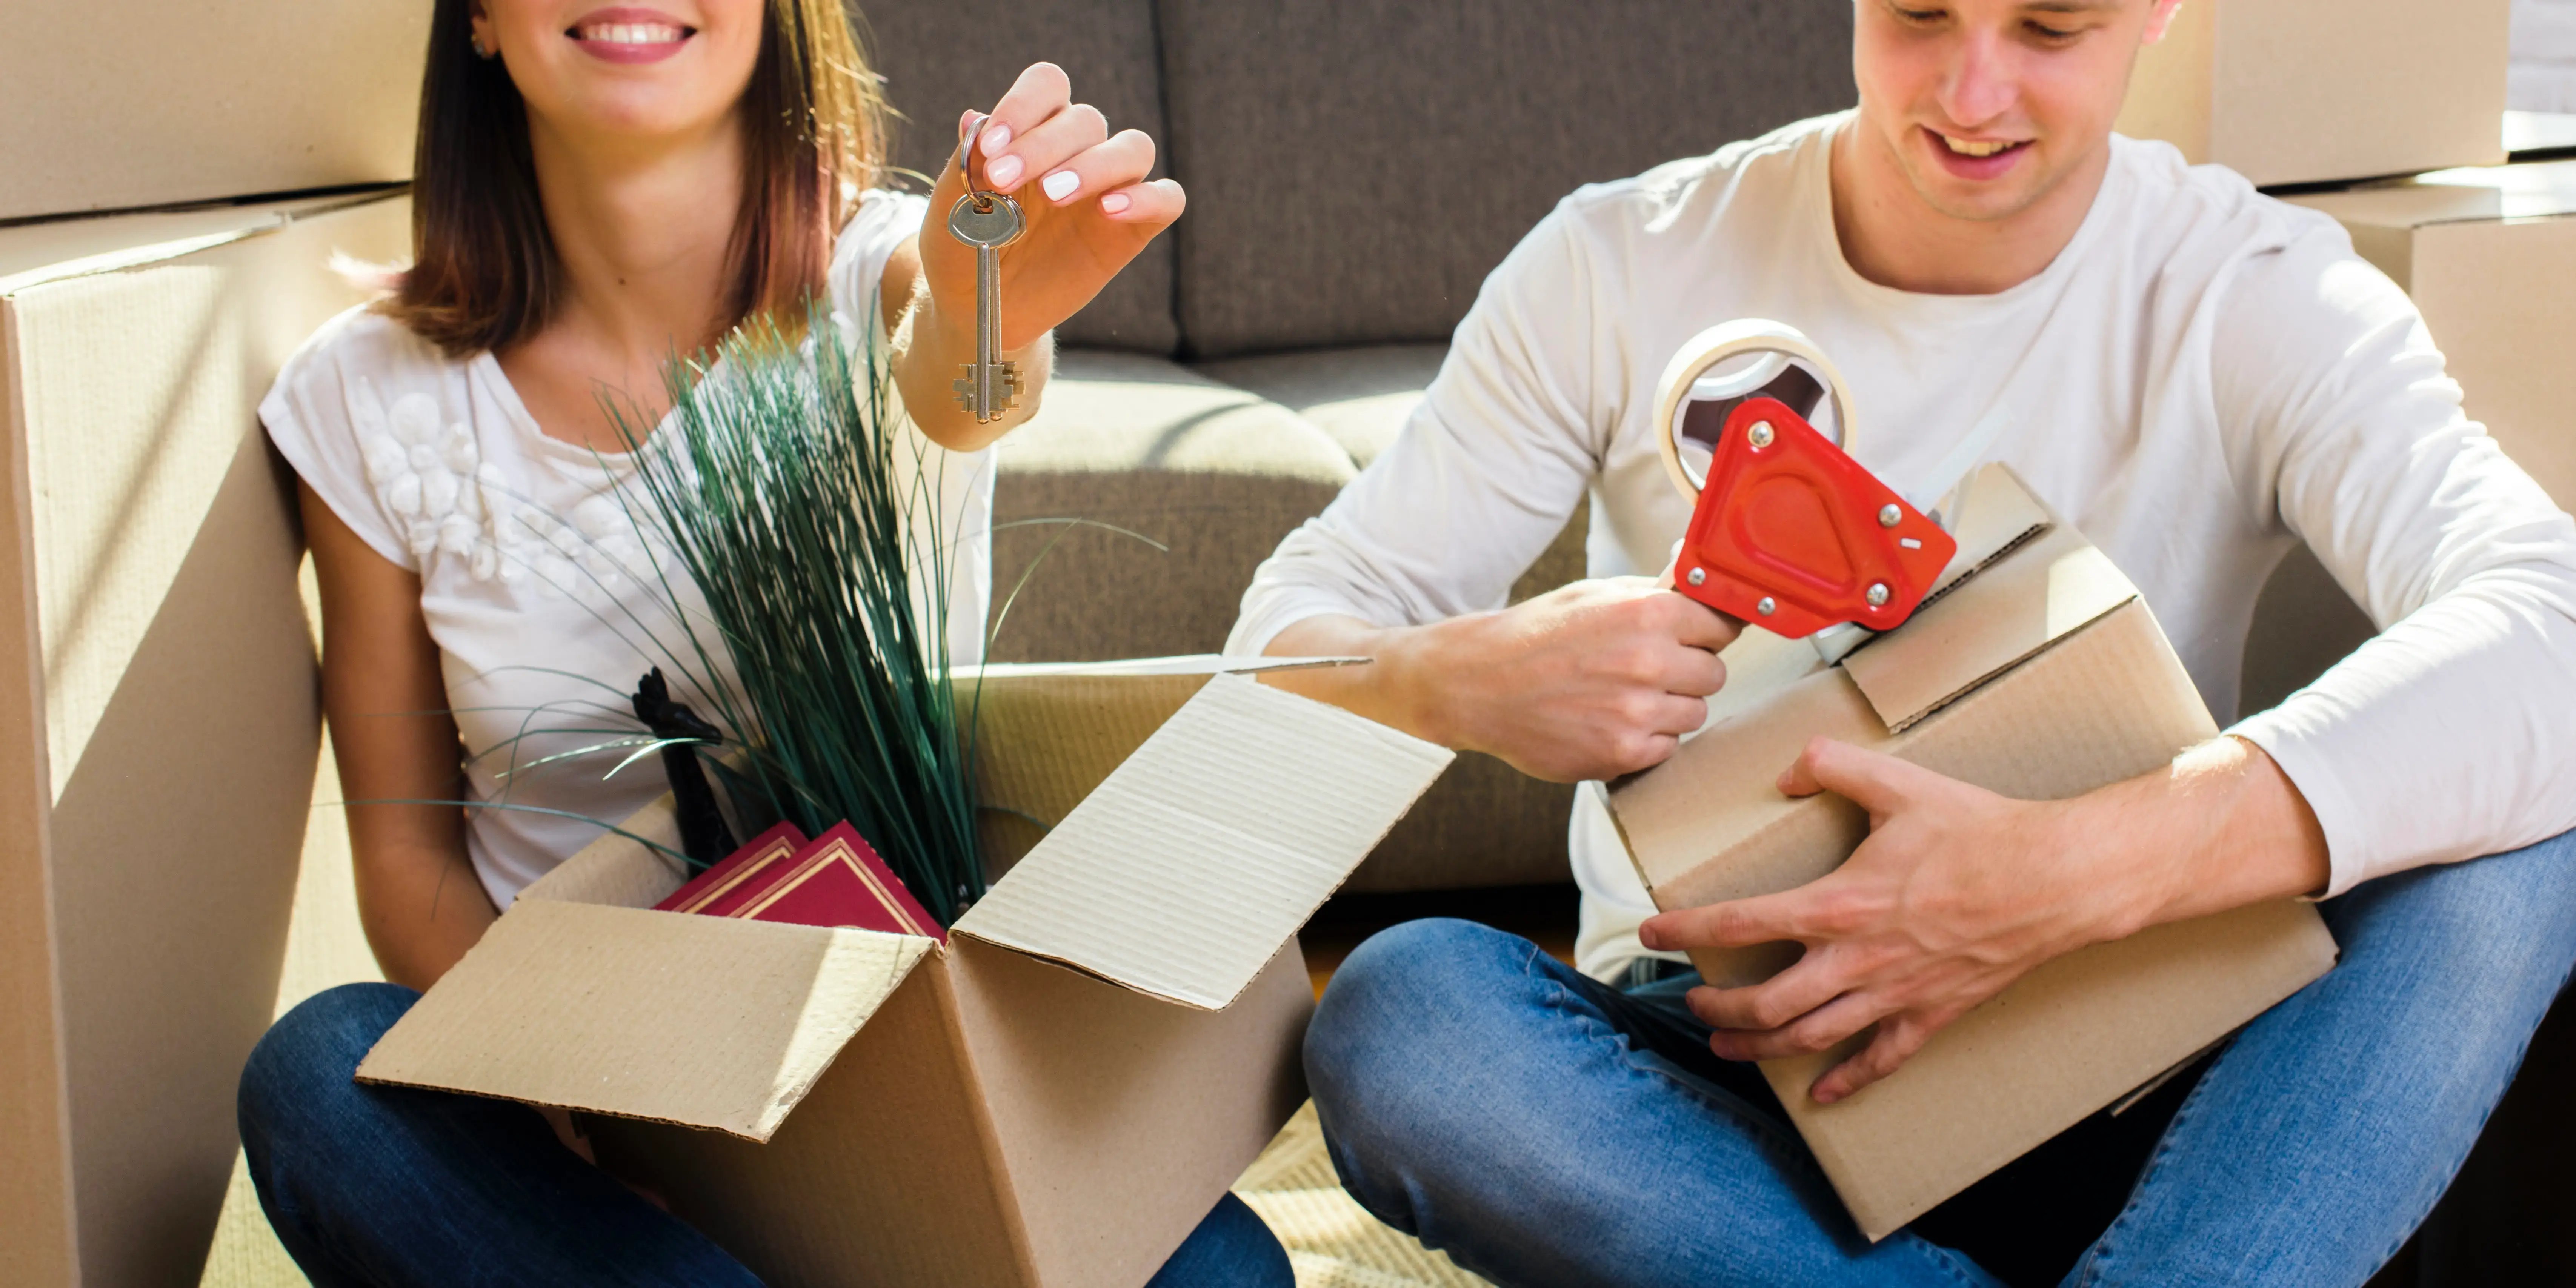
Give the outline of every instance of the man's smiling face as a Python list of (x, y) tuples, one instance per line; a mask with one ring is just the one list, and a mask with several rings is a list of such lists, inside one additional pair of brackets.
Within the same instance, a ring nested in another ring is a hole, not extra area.
[(1857, 0), (1854, 67), (1860, 93), (1860, 142), (1891, 157), (1922, 201), (1943, 216), (1981, 221), (2007, 218), (2026, 209), (2105, 147), (2141, 43), (2160, 35), (2178, 0)]

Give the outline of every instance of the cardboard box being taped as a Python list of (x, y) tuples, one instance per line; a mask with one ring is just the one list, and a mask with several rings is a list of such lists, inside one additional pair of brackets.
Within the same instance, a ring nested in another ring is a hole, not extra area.
[[(2061, 799), (2153, 769), (2218, 731), (2137, 590), (2073, 528), (2045, 510), (2003, 466), (1978, 473), (1961, 507), (1960, 553), (1947, 582), (1907, 623), (1826, 668), (1810, 646), (1751, 630), (1724, 654), (1731, 677), (1705, 728), (1666, 763), (1613, 788), (1613, 814), (1659, 907), (1671, 910), (1790, 889), (1830, 873), (1866, 838), (1866, 815), (1840, 796), (1785, 797), (1773, 780), (1817, 734), (1876, 749), (2016, 798)], [(2042, 1142), (2198, 1053), (2331, 968), (2336, 948), (2312, 906), (2287, 901), (2164, 926), (2055, 959), (1947, 1027), (1896, 1074), (1835, 1105), (1817, 1105), (1807, 1088), (1862, 1039), (1821, 1055), (1765, 1062), (1763, 1072), (1862, 1231), (1875, 1241)], [(1796, 960), (1795, 943), (1693, 954), (1694, 965), (1713, 983), (1754, 983)]]
[[(1304, 1098), (1298, 1051), (1313, 1000), (1294, 932), (1450, 761), (1449, 751), (1226, 670), (1269, 668), (1255, 660), (1206, 658), (1092, 666), (988, 668), (981, 695), (980, 788), (989, 806), (1047, 824), (1045, 836), (951, 929), (950, 941), (651, 911), (682, 879), (677, 867), (635, 841), (605, 837), (532, 887), (365, 1059), (360, 1080), (444, 1089), (612, 1115), (591, 1125), (603, 1161), (658, 1188), (681, 1214), (779, 1288), (1041, 1285), (1137, 1288), (1150, 1278)], [(668, 834), (667, 810), (631, 829)]]

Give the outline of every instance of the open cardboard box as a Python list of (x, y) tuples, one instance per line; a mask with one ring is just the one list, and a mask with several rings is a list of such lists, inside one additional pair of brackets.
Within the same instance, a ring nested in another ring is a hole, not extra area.
[[(1667, 762), (1614, 787), (1611, 810), (1659, 907), (1675, 909), (1787, 890), (1831, 873), (1868, 835), (1866, 815), (1840, 796), (1785, 797), (1773, 782), (1813, 735), (1833, 736), (2017, 798), (2060, 799), (2151, 770), (2219, 732), (2135, 587), (2072, 527), (2045, 509), (2004, 466), (1989, 466), (1973, 479), (1960, 505), (1960, 551), (1945, 581), (1907, 623), (1827, 667), (1809, 645), (1750, 630), (1724, 654), (1731, 676), (1704, 729)], [(1811, 1083), (1862, 1039), (1823, 1054), (1765, 1062), (1764, 1074), (1864, 1234), (1880, 1239), (2010, 1160), (2193, 1057), (2330, 968), (2336, 948), (2312, 906), (2286, 901), (2163, 926), (2057, 958), (1953, 1023), (1894, 1075), (1831, 1107), (1810, 1098)], [(1797, 959), (1795, 943), (1692, 954), (1709, 981), (1732, 985), (1762, 980)]]
[[(602, 1162), (666, 1194), (676, 1210), (774, 1285), (1138, 1286), (1150, 1278), (1304, 1098), (1299, 1052), (1312, 998), (1294, 933), (1451, 760), (1449, 751), (1233, 672), (1276, 669), (1278, 660), (1197, 658), (1138, 664), (992, 667), (982, 672), (978, 788), (996, 816), (1036, 820), (1045, 834), (939, 942), (922, 938), (651, 911), (683, 874), (648, 846), (611, 833), (535, 884), (365, 1058), (359, 1080), (442, 1089), (587, 1111)], [(630, 821), (628, 831), (670, 839), (667, 806)]]

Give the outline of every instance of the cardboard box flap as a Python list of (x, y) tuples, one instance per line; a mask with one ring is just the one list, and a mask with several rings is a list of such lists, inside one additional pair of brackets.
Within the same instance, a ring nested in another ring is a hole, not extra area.
[(1226, 1007), (1444, 769), (1454, 753), (1352, 714), (1236, 675), (1212, 678), (955, 925), (955, 932), (1085, 971), (1137, 991), (1208, 1011)]
[(848, 1042), (934, 946), (929, 939), (536, 899), (520, 901), (377, 1043), (356, 1072), (361, 1082), (425, 1087), (713, 1129), (757, 1141), (767, 1141)]
[(955, 674), (961, 689), (970, 688), (976, 680), (1037, 680), (1067, 677), (1207, 677), (1219, 674), (1257, 674), (1277, 671), (1364, 664), (1371, 659), (1359, 657), (1288, 657), (1195, 654), (1088, 662), (1045, 662), (989, 663), (957, 668)]
[(961, 710), (969, 714), (988, 870), (1003, 875), (1213, 676), (1349, 664), (1356, 660), (1240, 657), (1193, 655), (1093, 663), (996, 664), (959, 669), (955, 677)]
[(639, 909), (649, 909), (683, 885), (688, 877), (679, 862), (651, 848), (645, 840), (675, 851), (681, 846), (674, 797), (667, 792), (521, 890), (516, 899), (611, 905)]
[(2109, 559), (2071, 528), (2060, 525), (2048, 530), (1960, 582), (1894, 632), (1873, 640), (1844, 660), (1843, 667), (1890, 731), (1901, 731), (1977, 686), (2138, 596), (2136, 589)]
[(1998, 463), (1982, 466), (1962, 485), (1943, 518), (1959, 548), (1926, 599), (1926, 606), (1964, 580), (2056, 525), (2058, 520), (2005, 465)]

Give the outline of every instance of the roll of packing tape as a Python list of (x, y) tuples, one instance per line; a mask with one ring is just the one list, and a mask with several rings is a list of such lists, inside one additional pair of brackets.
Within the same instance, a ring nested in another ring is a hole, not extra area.
[[(1739, 319), (1705, 330), (1683, 346), (1667, 366), (1658, 387), (1656, 418), (1664, 463), (1678, 490), (1695, 505), (1704, 479), (1692, 477), (1682, 443), (1689, 404), (1702, 401), (1727, 402), (1758, 394), (1780, 397), (1848, 453), (1854, 418), (1852, 394), (1835, 366), (1814, 343), (1793, 327), (1766, 319)], [(1801, 391), (1821, 395), (1806, 407), (1798, 406)], [(1802, 367), (1808, 380), (1794, 379), (1790, 373)], [(1822, 407), (1830, 407), (1831, 416), (1819, 414)]]

